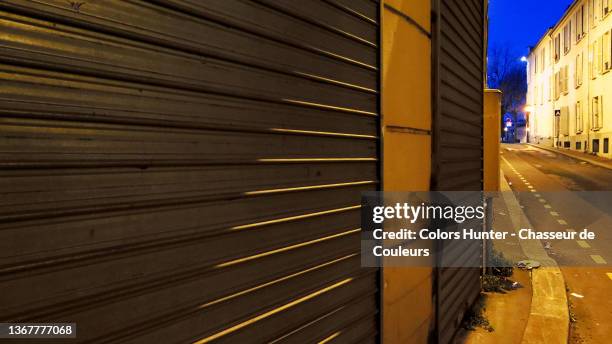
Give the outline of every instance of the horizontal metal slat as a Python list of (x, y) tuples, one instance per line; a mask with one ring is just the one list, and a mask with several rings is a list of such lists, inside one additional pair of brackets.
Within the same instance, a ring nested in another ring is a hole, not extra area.
[(372, 24), (378, 23), (377, 17), (378, 7), (378, 3), (366, 0), (323, 0), (341, 8), (348, 12), (353, 14), (360, 18), (361, 18)]
[(361, 297), (353, 302), (341, 306), (317, 318), (292, 329), (288, 329), (283, 336), (269, 340), (269, 344), (288, 343), (303, 343), (315, 339), (322, 340), (338, 332), (344, 332), (342, 329), (346, 326), (356, 323), (361, 319), (368, 318), (375, 319), (378, 313), (376, 300), (369, 296), (367, 297)]
[[(0, 8), (37, 17), (46, 18), (99, 32), (105, 32), (118, 36), (194, 53), (228, 59), (238, 62), (289, 72), (297, 72), (374, 88), (376, 81), (376, 73), (373, 67), (364, 69), (364, 64), (346, 63), (352, 61), (337, 52), (329, 52), (304, 45), (301, 41), (259, 30), (243, 30), (225, 24), (222, 15), (220, 21), (199, 17), (140, 1), (115, 1), (102, 4), (91, 2), (74, 10), (69, 3), (59, 0), (49, 0), (27, 3), (16, 0), (9, 0), (0, 3)], [(256, 25), (250, 29), (257, 29)]]
[(155, 2), (168, 7), (179, 9), (187, 13), (230, 25), (234, 27), (282, 42), (293, 44), (329, 55), (337, 56), (348, 62), (352, 62), (370, 68), (375, 68), (377, 59), (376, 49), (365, 49), (361, 43), (348, 40), (344, 37), (310, 24), (305, 23), (294, 17), (275, 11), (271, 10), (253, 2), (239, 0), (230, 2), (223, 0), (211, 0), (204, 2), (192, 0), (155, 0)]
[[(342, 217), (330, 219), (330, 224), (314, 231), (315, 222), (321, 226), (321, 221), (308, 221), (296, 227), (306, 231), (302, 235), (294, 234), (286, 239), (278, 236), (290, 226), (278, 225), (249, 232), (236, 232), (206, 240), (195, 240), (191, 243), (180, 243), (164, 247), (150, 247), (146, 250), (138, 249), (118, 251), (88, 259), (81, 257), (77, 254), (71, 257), (72, 262), (62, 264), (60, 259), (56, 262), (44, 262), (48, 265), (32, 271), (9, 271), (13, 268), (29, 268), (25, 265), (2, 266), (3, 297), (2, 314), (26, 320), (47, 314), (63, 313), (81, 303), (93, 302), (97, 299), (110, 301), (126, 292), (140, 290), (150, 284), (162, 288), (171, 286), (174, 280), (201, 274), (213, 274), (224, 269), (243, 264), (256, 264), (264, 258), (273, 257), (280, 259), (288, 252), (311, 252), (322, 247), (333, 247), (344, 254), (354, 253), (356, 249), (351, 247), (359, 237), (359, 230), (342, 228), (343, 224), (338, 223)], [(62, 278), (63, 284), (52, 283), (57, 278)], [(229, 244), (224, 247), (214, 247), (214, 244)], [(266, 248), (264, 240), (270, 240), (270, 245)], [(207, 293), (216, 290), (211, 287)], [(33, 262), (23, 262), (31, 266)], [(25, 295), (31, 295), (24, 301)]]
[(306, 21), (310, 21), (317, 26), (322, 27), (351, 39), (365, 44), (372, 47), (376, 47), (378, 38), (377, 27), (370, 24), (341, 9), (326, 2), (318, 0), (305, 0), (297, 3), (280, 0), (256, 0), (259, 2), (267, 5), (279, 10), (286, 11), (299, 18)]
[(0, 218), (9, 214), (20, 213), (31, 213), (66, 208), (99, 207), (106, 205), (126, 203), (134, 204), (159, 201), (162, 205), (173, 199), (178, 201), (193, 198), (202, 198), (217, 195), (232, 195), (246, 197), (258, 191), (310, 187), (315, 189), (338, 184), (349, 186), (351, 182), (376, 181), (376, 165), (371, 163), (337, 164), (313, 164), (306, 165), (254, 165), (246, 169), (242, 166), (181, 167), (153, 168), (145, 170), (137, 169), (99, 169), (25, 172), (21, 170), (0, 172), (0, 189), (4, 191), (0, 198)]
[(241, 132), (280, 133), (298, 135), (331, 136), (370, 138), (376, 135), (375, 118), (367, 115), (347, 113), (327, 109), (317, 110), (300, 106), (276, 104), (188, 92), (178, 92), (173, 90), (130, 83), (112, 82), (101, 83), (99, 79), (80, 77), (67, 80), (67, 75), (5, 66), (0, 74), (4, 81), (0, 91), (1, 111), (8, 117), (12, 116), (40, 118), (57, 121), (64, 120), (90, 122), (197, 129), (212, 129)]
[[(321, 306), (316, 309), (333, 308), (345, 303), (368, 291), (375, 282), (375, 275), (363, 273), (342, 279), (346, 274), (339, 273), (332, 283), (321, 285), (316, 289), (312, 288), (317, 283), (315, 279), (300, 282), (313, 289), (306, 291), (304, 287), (299, 288), (288, 286), (279, 288), (275, 291), (267, 290), (256, 297), (251, 298), (241, 304), (233, 305), (237, 311), (258, 310), (256, 304), (267, 302), (275, 304), (262, 309), (249, 317), (238, 319), (229, 311), (221, 309), (216, 312), (206, 314), (202, 312), (173, 325), (172, 327), (158, 328), (129, 343), (140, 343), (150, 341), (154, 339), (160, 339), (164, 342), (175, 340), (191, 341), (195, 343), (205, 343), (213, 340), (248, 326), (253, 326), (269, 317), (297, 306), (304, 307), (304, 303), (315, 303)], [(210, 329), (209, 319), (213, 319), (226, 322), (230, 319), (235, 320), (228, 325), (214, 329)], [(199, 333), (198, 337), (189, 336), (189, 333)], [(287, 298), (288, 294), (294, 297)]]
[[(299, 250), (287, 252), (273, 258), (265, 257), (254, 264), (244, 264), (210, 271), (195, 269), (189, 274), (175, 274), (162, 279), (145, 281), (141, 284), (116, 288), (107, 288), (103, 293), (86, 295), (79, 293), (73, 295), (72, 299), (62, 304), (55, 300), (57, 307), (32, 311), (25, 315), (32, 319), (45, 319), (70, 318), (80, 322), (83, 339), (96, 338), (110, 342), (115, 342), (120, 338), (138, 336), (155, 328), (168, 325), (195, 314), (209, 312), (220, 307), (234, 307), (250, 297), (268, 288), (278, 289), (287, 283), (319, 283), (315, 276), (329, 276), (326, 278), (338, 278), (344, 274), (350, 275), (354, 268), (359, 266), (354, 254), (346, 251), (347, 243), (345, 239), (323, 243), (320, 247), (306, 247)], [(319, 256), (315, 254), (321, 247), (329, 250)], [(93, 317), (97, 319), (96, 324), (86, 320)], [(234, 313), (238, 315), (246, 311), (243, 309)]]
[[(227, 133), (212, 131), (194, 131), (178, 129), (156, 129), (100, 124), (84, 125), (70, 122), (23, 120), (13, 122), (5, 118), (0, 121), (3, 130), (0, 136), (0, 159), (6, 165), (25, 163), (34, 164), (39, 162), (56, 163), (92, 161), (98, 162), (127, 161), (140, 161), (144, 167), (151, 161), (172, 160), (178, 162), (185, 160), (210, 160), (221, 159), (241, 161), (256, 161), (279, 158), (365, 158), (376, 157), (376, 142), (350, 139), (321, 137), (307, 139), (289, 135)], [(45, 130), (40, 130), (40, 126), (44, 126)]]
[(146, 84), (150, 83), (166, 87), (186, 89), (209, 93), (215, 93), (239, 97), (279, 102), (299, 102), (375, 112), (375, 95), (361, 90), (350, 89), (293, 76), (280, 74), (212, 58), (191, 56), (156, 47), (96, 34), (64, 33), (47, 24), (43, 27), (7, 20), (0, 22), (5, 28), (6, 34), (0, 42), (4, 47), (0, 52), (0, 61), (7, 63), (27, 63), (40, 68), (62, 70), (71, 73), (94, 75), (105, 78), (123, 79)]
[[(323, 340), (336, 333), (339, 341), (341, 332), (345, 340), (356, 335), (360, 337), (375, 330), (376, 318), (377, 311), (374, 302), (370, 302), (370, 307), (353, 308), (355, 312), (344, 319), (325, 318), (319, 322), (328, 323), (336, 328), (326, 333), (322, 331), (323, 324), (310, 324), (315, 319), (320, 319), (322, 314), (327, 314), (331, 310), (339, 308), (337, 302), (331, 303), (317, 302), (305, 303), (301, 308), (294, 308), (262, 320), (258, 327), (249, 326), (218, 339), (218, 343), (245, 343), (250, 341), (262, 343), (268, 343), (280, 334), (289, 332), (293, 327), (305, 324), (320, 328), (302, 343), (315, 342)], [(339, 307), (349, 307), (353, 304), (358, 304), (363, 299), (375, 301), (376, 289), (369, 289), (362, 294), (346, 300)]]
[(442, 19), (445, 24), (442, 29), (446, 31), (454, 31), (461, 34), (457, 37), (464, 43), (465, 47), (469, 47), (471, 51), (475, 52), (482, 51), (483, 41), (481, 33), (483, 29), (481, 22), (477, 24), (473, 23), (477, 20), (476, 16), (472, 17), (472, 11), (465, 11), (465, 6), (452, 1), (442, 1), (442, 7), (441, 11), (442, 15)]
[[(81, 214), (53, 218), (48, 216), (28, 221), (3, 224), (0, 234), (4, 239), (0, 242), (2, 246), (3, 264), (17, 264), (21, 261), (39, 261), (41, 266), (54, 265), (54, 261), (45, 262), (44, 257), (51, 255), (70, 257), (81, 250), (85, 249), (105, 254), (117, 247), (123, 251), (162, 244), (187, 243), (194, 240), (204, 240), (208, 237), (230, 232), (259, 228), (274, 224), (288, 224), (310, 218), (316, 218), (359, 209), (359, 204), (354, 204), (361, 192), (375, 190), (374, 184), (336, 190), (319, 190), (280, 194), (263, 197), (239, 198), (230, 203), (218, 202), (180, 203), (154, 206), (147, 208), (126, 207), (120, 210), (110, 211), (91, 211)], [(38, 241), (28, 240), (32, 237), (40, 237)]]

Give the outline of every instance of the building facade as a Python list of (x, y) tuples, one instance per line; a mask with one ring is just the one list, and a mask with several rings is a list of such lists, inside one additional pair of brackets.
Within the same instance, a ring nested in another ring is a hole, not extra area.
[(570, 6), (557, 24), (546, 32), (529, 54), (527, 68), (528, 91), (526, 109), (528, 113), (528, 137), (530, 142), (591, 153), (611, 159), (609, 141), (612, 136), (612, 106), (610, 92), (612, 88), (612, 56), (611, 32), (612, 28), (612, 0), (577, 0)]

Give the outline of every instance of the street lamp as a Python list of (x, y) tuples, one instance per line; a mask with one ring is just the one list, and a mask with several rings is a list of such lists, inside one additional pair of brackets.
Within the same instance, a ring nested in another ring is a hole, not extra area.
[(528, 60), (526, 56), (522, 56), (520, 59), (521, 62), (528, 62)]

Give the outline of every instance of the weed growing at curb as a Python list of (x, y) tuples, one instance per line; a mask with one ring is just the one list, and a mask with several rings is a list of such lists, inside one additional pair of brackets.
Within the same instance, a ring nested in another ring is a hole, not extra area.
[(516, 289), (514, 282), (508, 279), (513, 273), (513, 264), (509, 260), (505, 258), (503, 254), (495, 250), (490, 246), (488, 246), (488, 264), (487, 273), (482, 276), (482, 287), (484, 292), (494, 292), (505, 293), (510, 290)]
[(484, 313), (486, 311), (485, 304), (486, 295), (481, 294), (478, 300), (471, 309), (467, 312), (463, 323), (463, 327), (468, 330), (473, 331), (478, 327), (480, 327), (489, 332), (493, 332), (494, 330), (493, 326), (489, 322)]

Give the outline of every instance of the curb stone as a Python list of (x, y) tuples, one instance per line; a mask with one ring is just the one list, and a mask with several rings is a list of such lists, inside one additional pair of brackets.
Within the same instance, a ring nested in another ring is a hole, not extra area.
[[(541, 263), (541, 267), (531, 270), (532, 298), (529, 318), (523, 334), (521, 344), (533, 344), (552, 343), (567, 344), (569, 335), (569, 311), (564, 278), (555, 260), (549, 257), (539, 240), (520, 240), (520, 246), (526, 256)], [(520, 206), (502, 171), (500, 181), (503, 198), (510, 214), (520, 214), (516, 216), (510, 216), (515, 231), (525, 228), (533, 228)]]
[(548, 151), (555, 153), (557, 153), (579, 160), (589, 163), (596, 166), (608, 169), (612, 169), (612, 166), (608, 164), (600, 162), (600, 161), (590, 159), (587, 157), (583, 157), (581, 156), (568, 153), (561, 149), (559, 149), (551, 148), (529, 143), (531, 144), (527, 144), (532, 147)]

